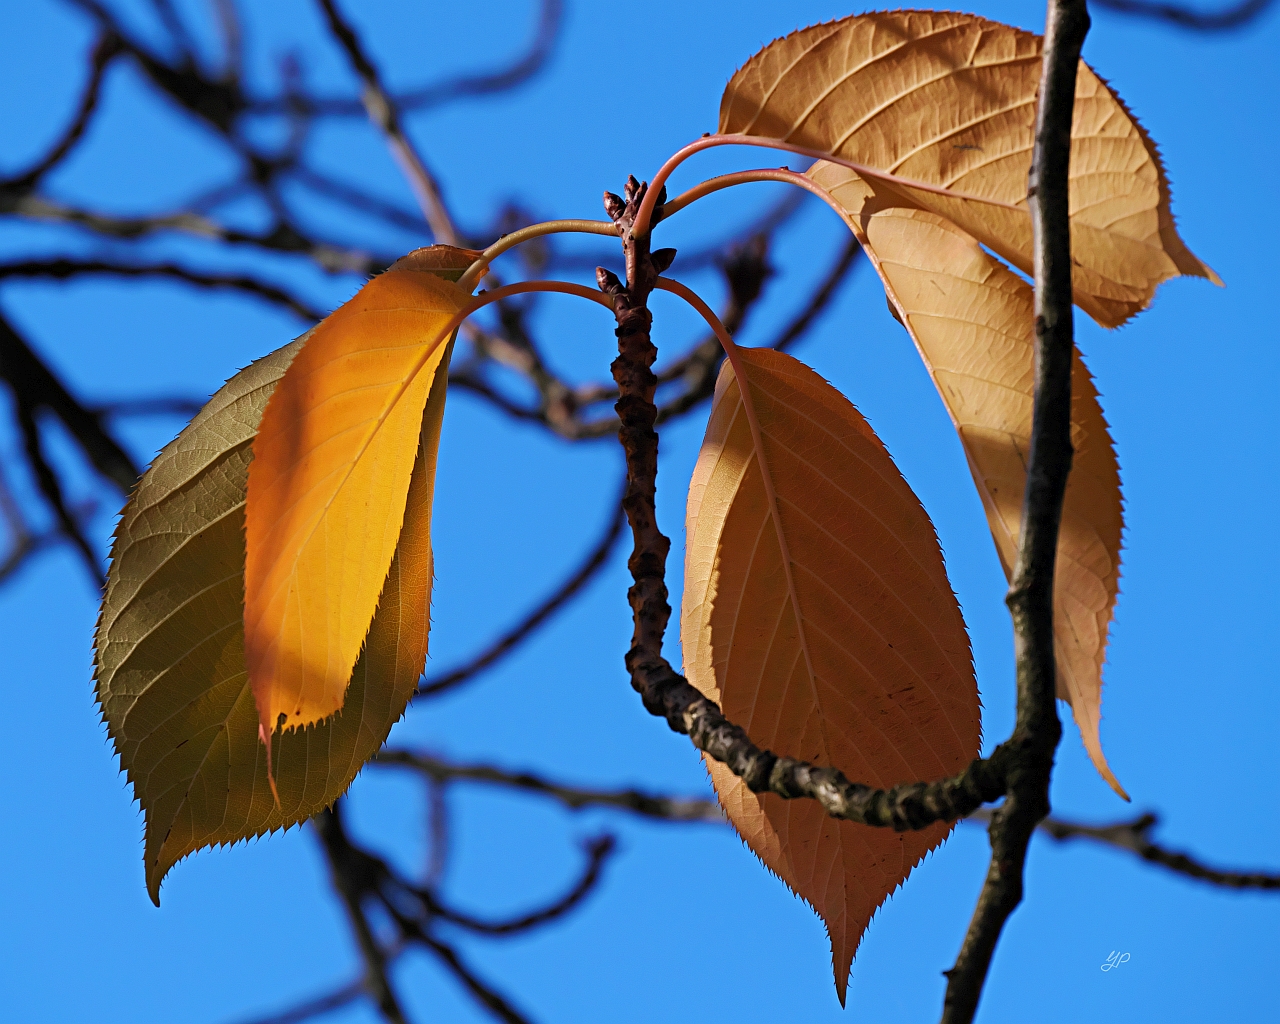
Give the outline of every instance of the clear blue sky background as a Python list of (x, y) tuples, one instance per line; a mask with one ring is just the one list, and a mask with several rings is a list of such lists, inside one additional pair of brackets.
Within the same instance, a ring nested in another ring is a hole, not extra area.
[[(1275, 11), (1247, 31), (1210, 38), (1099, 12), (1085, 55), (1132, 106), (1164, 150), (1183, 236), (1228, 284), (1173, 281), (1135, 323), (1110, 335), (1084, 321), (1078, 331), (1117, 442), (1129, 512), (1125, 571), (1104, 695), (1103, 742), (1135, 805), (1125, 807), (1094, 774), (1069, 726), (1053, 788), (1058, 814), (1102, 822), (1151, 808), (1164, 816), (1158, 839), (1224, 866), (1280, 867), (1277, 477), (1277, 203), (1280, 16)], [(287, 1005), (354, 975), (358, 961), (309, 829), (194, 857), (172, 871), (157, 911), (144, 894), (139, 816), (90, 696), (90, 638), (97, 598), (73, 552), (64, 546), (36, 557), (0, 591), (6, 839), (0, 846), (0, 1013), (8, 1020), (221, 1024)], [(823, 927), (724, 827), (650, 824), (459, 787), (451, 796), (455, 827), (447, 890), (467, 909), (501, 915), (553, 896), (579, 869), (578, 841), (607, 825), (623, 844), (599, 891), (577, 915), (522, 939), (458, 942), (475, 967), (537, 1020), (929, 1021), (938, 1017), (944, 985), (987, 865), (984, 831), (963, 825), (874, 919), (856, 963), (846, 1012), (835, 1000)], [(678, 146), (715, 127), (720, 91), (735, 68), (776, 35), (854, 10), (832, 0), (661, 0), (631, 7), (575, 0), (552, 69), (527, 87), (497, 100), (461, 103), (412, 119), (412, 129), (463, 221), (478, 222), (502, 199), (518, 193), (542, 216), (599, 216), (600, 191), (649, 174)], [(1280, 897), (1224, 892), (1169, 875), (1115, 851), (1034, 840), (1026, 896), (996, 954), (980, 1021), (1264, 1020), (1274, 1014)], [(531, 604), (592, 541), (615, 489), (621, 459), (614, 442), (570, 445), (505, 420), (467, 395), (450, 396), (436, 514), (435, 667), (456, 664)], [(457, 696), (413, 709), (392, 738), (454, 756), (538, 769), (566, 780), (703, 794), (706, 777), (690, 744), (644, 713), (620, 665), (629, 630), (620, 557), (536, 642)], [(1001, 574), (958, 443), (913, 350), (865, 264), (798, 354), (843, 389), (870, 418), (935, 519), (974, 642), (989, 748), (1012, 723), (1011, 651)], [(246, 298), (196, 293), (174, 284), (82, 280), (70, 285), (9, 281), (0, 288), (4, 308), (87, 401), (165, 392), (206, 396), (235, 370), (301, 332), (300, 322)], [(66, 198), (127, 214), (160, 208), (231, 172), (218, 150), (117, 64), (93, 133), (52, 184)], [(0, 169), (23, 166), (61, 129), (80, 86), (87, 24), (60, 2), (6, 2), (0, 44)], [(444, 4), (361, 2), (356, 20), (396, 86), (415, 84), (515, 54), (532, 26), (528, 3)], [(299, 47), (312, 83), (355, 89), (307, 2), (256, 3), (248, 26), (254, 75), (276, 85), (275, 58)], [(353, 788), (354, 829), (410, 870), (424, 860), (424, 795), (411, 779), (370, 771)], [(815, 202), (786, 229), (774, 259), (781, 272), (741, 339), (762, 342), (844, 240), (841, 227)], [(549, 299), (538, 318), (556, 365), (581, 378), (606, 375), (613, 332), (602, 312)], [(408, 192), (373, 132), (353, 119), (317, 137), (316, 160), (407, 204)], [(684, 496), (705, 413), (664, 432), (659, 506), (679, 584)], [(415, 1021), (487, 1020), (429, 958), (413, 953), (395, 973)], [(665, 228), (664, 245), (723, 238), (776, 194), (761, 186), (707, 200)], [(0, 255), (112, 252), (64, 230), (5, 221)], [(281, 260), (269, 272), (330, 308), (360, 285)], [(115, 507), (62, 446), (76, 499), (105, 496), (93, 536), (104, 551)], [(699, 330), (687, 312), (659, 297), (657, 342), (671, 351)], [(182, 426), (170, 419), (131, 422), (126, 439), (144, 462)], [(758, 152), (715, 153), (682, 168), (676, 188), (726, 168), (767, 163)], [(975, 12), (1035, 30), (1044, 22), (1037, 1), (978, 2)], [(150, 244), (150, 254), (192, 257), (198, 246), (175, 237)], [(403, 251), (423, 241), (408, 232), (380, 244)], [(146, 32), (148, 5), (119, 2)], [(1131, 954), (1119, 970), (1098, 970), (1112, 950)], [(361, 1006), (333, 1016), (344, 1023), (375, 1019)], [(684, 276), (719, 297), (715, 274)], [(205, 27), (207, 4), (179, 4)], [(213, 265), (258, 266), (242, 253)], [(17, 447), (6, 415), (0, 445)]]

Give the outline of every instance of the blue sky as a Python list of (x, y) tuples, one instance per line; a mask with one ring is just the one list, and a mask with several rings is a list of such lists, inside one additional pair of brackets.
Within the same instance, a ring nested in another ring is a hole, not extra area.
[[(1280, 157), (1273, 106), (1280, 95), (1280, 16), (1273, 11), (1245, 32), (1209, 38), (1099, 12), (1085, 54), (1162, 146), (1182, 236), (1228, 285), (1182, 280), (1163, 285), (1153, 308), (1116, 333), (1079, 318), (1078, 334), (1117, 442), (1127, 504), (1126, 561), (1104, 692), (1103, 745), (1135, 804), (1123, 805), (1094, 773), (1069, 725), (1052, 791), (1057, 814), (1101, 822), (1155, 809), (1161, 841), (1219, 865), (1280, 866), (1277, 538), (1280, 349), (1272, 303), (1280, 268), (1272, 182)], [(0, 589), (6, 714), (0, 716), (9, 839), (0, 849), (0, 999), (14, 1020), (221, 1024), (282, 1006), (354, 975), (358, 962), (309, 829), (197, 856), (172, 871), (156, 911), (143, 890), (140, 819), (91, 701), (90, 640), (97, 598), (74, 552), (65, 545), (37, 556)], [(874, 919), (854, 966), (847, 1011), (836, 1003), (822, 925), (724, 827), (649, 824), (461, 786), (451, 793), (455, 842), (446, 880), (456, 903), (485, 914), (519, 910), (557, 893), (578, 871), (578, 842), (607, 826), (622, 842), (600, 889), (577, 915), (525, 938), (459, 944), (475, 966), (537, 1020), (933, 1020), (986, 866), (985, 833), (963, 824)], [(617, 4), (570, 2), (565, 36), (548, 73), (498, 100), (459, 103), (411, 119), (412, 130), (462, 222), (476, 224), (516, 193), (540, 216), (599, 216), (600, 191), (652, 173), (673, 150), (715, 126), (720, 91), (735, 67), (778, 34), (853, 11), (835, 2), (655, 2), (634, 13)], [(1105, 849), (1035, 840), (1026, 895), (998, 950), (978, 1020), (1098, 1021), (1263, 1019), (1273, 1011), (1280, 899), (1208, 889)], [(613, 441), (572, 445), (507, 420), (466, 394), (449, 397), (437, 490), (433, 666), (463, 661), (558, 580), (602, 525), (622, 462)], [(706, 777), (690, 744), (642, 711), (620, 664), (630, 630), (621, 557), (522, 652), (457, 695), (411, 710), (394, 740), (580, 782), (704, 794)], [(1001, 572), (957, 440), (914, 351), (864, 264), (797, 355), (841, 387), (873, 423), (934, 519), (973, 639), (989, 747), (1012, 727), (1012, 659)], [(0, 284), (2, 308), (86, 401), (160, 393), (207, 396), (237, 369), (301, 332), (301, 321), (246, 298), (196, 293), (174, 284), (84, 280), (69, 285), (13, 280)], [(56, 195), (122, 214), (173, 204), (232, 170), (213, 142), (144, 89), (135, 70), (117, 64), (92, 134), (50, 184)], [(66, 4), (36, 0), (9, 8), (0, 47), (0, 171), (24, 166), (59, 131), (78, 92), (87, 28)], [(362, 2), (357, 21), (393, 85), (405, 86), (485, 65), (517, 51), (532, 24), (529, 4), (498, 0), (483, 7)], [(845, 237), (831, 214), (812, 202), (788, 226), (773, 257), (779, 272), (740, 340), (757, 344), (795, 308)], [(424, 795), (412, 779), (371, 771), (356, 781), (350, 813), (356, 833), (410, 870), (424, 860)], [(258, 5), (249, 22), (253, 74), (274, 86), (278, 55), (300, 48), (310, 82), (355, 90), (309, 4)], [(556, 367), (583, 380), (607, 374), (613, 327), (601, 310), (558, 297), (540, 304), (537, 323)], [(379, 141), (361, 120), (346, 121), (315, 139), (315, 160), (406, 205), (411, 199)], [(678, 590), (684, 496), (706, 412), (663, 431), (658, 513), (673, 541), (671, 582)], [(670, 224), (661, 243), (687, 249), (724, 237), (778, 194), (766, 185), (708, 198)], [(487, 1020), (430, 959), (411, 954), (395, 974), (415, 1020)], [(9, 219), (0, 224), (0, 256), (116, 251), (63, 230)], [(330, 309), (360, 286), (284, 259), (267, 265), (232, 254), (203, 265), (259, 267)], [(76, 500), (98, 497), (93, 539), (104, 551), (116, 509), (55, 437)], [(689, 312), (658, 296), (656, 342), (670, 352), (699, 331)], [(715, 151), (684, 165), (673, 185), (762, 161), (759, 152)], [(129, 422), (126, 442), (144, 462), (182, 426), (170, 418)], [(1014, 1), (972, 5), (973, 12), (1036, 30), (1044, 8)], [(149, 242), (149, 255), (194, 260), (202, 248), (179, 237)], [(369, 237), (392, 252), (423, 243), (409, 231)], [(685, 274), (672, 272), (719, 298), (715, 274)], [(376, 1019), (360, 1006), (330, 1018), (344, 1023)], [(1098, 970), (1112, 950), (1131, 953), (1118, 970)], [(4, 416), (5, 466), (18, 443)], [(206, 4), (180, 4), (203, 26)], [(142, 28), (148, 5), (126, 5)]]

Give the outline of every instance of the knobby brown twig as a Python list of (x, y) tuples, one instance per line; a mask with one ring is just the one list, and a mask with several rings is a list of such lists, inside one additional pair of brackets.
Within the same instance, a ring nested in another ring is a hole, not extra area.
[[(637, 238), (630, 229), (646, 190), (644, 184), (629, 178), (624, 199), (606, 192), (605, 209), (620, 227), (627, 275), (626, 284), (602, 267), (596, 272), (600, 289), (614, 298), (619, 354), (611, 366), (620, 397), (615, 406), (620, 422), (619, 437), (626, 455), (628, 478), (624, 504), (633, 535), (633, 552), (628, 563), (634, 582), (628, 593), (634, 624), (632, 644), (624, 660), (633, 685), (649, 713), (665, 718), (672, 730), (688, 734), (695, 746), (730, 768), (754, 792), (771, 792), (786, 798), (814, 798), (833, 817), (896, 830), (918, 829), (937, 821), (954, 820), (1005, 794), (1005, 773), (1014, 748), (1003, 743), (989, 759), (976, 759), (961, 775), (930, 783), (909, 783), (886, 790), (851, 782), (836, 769), (776, 755), (755, 745), (743, 729), (726, 719), (717, 704), (707, 699), (670, 665), (661, 652), (670, 612), (664, 569), (670, 543), (657, 524), (655, 506), (658, 442), (654, 396), (658, 379), (651, 369), (658, 353), (650, 338), (652, 316), (646, 304), (659, 276), (676, 257), (673, 249), (650, 252), (648, 235)], [(661, 218), (662, 198), (655, 209), (654, 224)]]

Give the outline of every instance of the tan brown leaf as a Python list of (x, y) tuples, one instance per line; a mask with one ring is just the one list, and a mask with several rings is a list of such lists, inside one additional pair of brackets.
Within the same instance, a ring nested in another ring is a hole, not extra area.
[[(946, 218), (1028, 274), (1032, 273), (1032, 233), (1026, 198), (1041, 61), (1041, 37), (972, 15), (948, 12), (896, 11), (869, 13), (801, 30), (774, 42), (753, 57), (731, 80), (722, 99), (719, 132), (768, 137), (827, 153), (866, 168), (859, 171), (885, 203), (928, 210)], [(1115, 327), (1146, 306), (1160, 282), (1181, 273), (1221, 282), (1213, 271), (1191, 254), (1176, 233), (1168, 182), (1154, 144), (1110, 88), (1082, 62), (1079, 69), (1072, 135), (1070, 190), (1075, 301), (1103, 326)]]
[(96, 691), (110, 735), (146, 818), (144, 858), (148, 891), (158, 906), (160, 882), (176, 861), (203, 847), (227, 844), (296, 824), (334, 801), (381, 744), (415, 690), (426, 656), (431, 570), (430, 523), (436, 452), (445, 397), (445, 373), (441, 370), (431, 391), (409, 492), (404, 526), (364, 649), (352, 675), (341, 713), (320, 724), (277, 736), (274, 754), (279, 806), (268, 785), (266, 751), (258, 739), (258, 717), (245, 666), (243, 638), (244, 516), (247, 471), (259, 420), (273, 390), (306, 336), (254, 363), (230, 380), (153, 463), (127, 504), (115, 536), (107, 586), (96, 636)]
[[(964, 622), (948, 581), (932, 523), (883, 446), (853, 406), (821, 377), (793, 358), (770, 350), (738, 350), (721, 372), (706, 434), (689, 492), (682, 637), (687, 678), (757, 742), (779, 754), (833, 765), (855, 780), (879, 786), (941, 778), (963, 770), (980, 750), (979, 702)], [(944, 823), (904, 834), (828, 818), (816, 802), (754, 795), (722, 765), (708, 758), (710, 775), (729, 818), (752, 850), (823, 918), (831, 938), (836, 989), (843, 1003), (852, 958), (872, 914), (951, 828)]]
[[(981, 249), (975, 240), (949, 222), (930, 213), (886, 206), (851, 170), (821, 161), (809, 173), (838, 199), (884, 283), (892, 307), (912, 337), (958, 430), (1007, 577), (1016, 559), (1030, 433), (1033, 387), (1033, 293), (1031, 287)], [(1102, 673), (1109, 626), (1119, 586), (1123, 510), (1117, 460), (1093, 382), (1077, 350), (1073, 361), (1072, 436), (1075, 454), (1065, 496), (1055, 575), (1055, 654), (1058, 666), (1057, 696), (1070, 702), (1087, 751), (1097, 770), (1121, 797), (1128, 798), (1107, 764), (1099, 738)]]

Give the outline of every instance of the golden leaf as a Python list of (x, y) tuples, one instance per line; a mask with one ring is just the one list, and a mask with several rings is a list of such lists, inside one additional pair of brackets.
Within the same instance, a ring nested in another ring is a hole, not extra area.
[[(1034, 381), (1032, 288), (983, 250), (974, 239), (948, 221), (929, 213), (886, 206), (867, 184), (843, 166), (820, 162), (809, 174), (832, 193), (846, 211), (850, 224), (879, 273), (895, 313), (913, 338), (960, 436), (1007, 577), (1016, 560), (1030, 439)], [(1120, 796), (1129, 799), (1105, 760), (1099, 736), (1102, 675), (1109, 626), (1119, 586), (1123, 510), (1117, 460), (1093, 382), (1077, 350), (1072, 366), (1072, 441), (1075, 452), (1064, 501), (1055, 572), (1055, 649), (1058, 696), (1070, 702), (1088, 754), (1098, 771)]]
[[(883, 787), (945, 777), (963, 770), (979, 752), (979, 703), (967, 635), (930, 519), (865, 420), (835, 389), (794, 358), (769, 350), (739, 349), (722, 371), (689, 494), (682, 634), (687, 678), (759, 744), (783, 755), (835, 766), (852, 779)], [(729, 818), (752, 850), (823, 918), (831, 938), (836, 986), (842, 1003), (853, 954), (874, 911), (951, 829), (945, 822), (905, 834), (833, 819), (814, 801), (753, 794), (721, 764), (706, 759), (713, 782)]]
[[(971, 15), (947, 12), (899, 11), (865, 14), (795, 32), (760, 51), (731, 79), (722, 100), (719, 131), (778, 139), (861, 165), (859, 172), (885, 204), (913, 207), (943, 216), (1028, 274), (1032, 272), (1032, 230), (1026, 200), (1041, 63), (1041, 37)], [(1154, 144), (1109, 87), (1082, 62), (1077, 79), (1069, 182), (1075, 302), (1103, 326), (1117, 326), (1146, 306), (1160, 282), (1182, 273), (1221, 281), (1184, 246), (1174, 227), (1168, 182)]]
[(283, 376), (263, 414), (248, 475), (244, 622), (246, 658), (264, 740), (280, 725), (290, 729), (324, 720), (343, 705), (344, 693), (374, 613), (400, 533), (425, 402), (438, 368), (445, 363), (448, 340), (440, 332), (470, 298), (454, 285), (427, 271), (399, 269), (381, 274), (313, 330)]
[(320, 724), (284, 734), (274, 741), (279, 804), (273, 798), (243, 651), (244, 508), (248, 465), (258, 424), (272, 391), (307, 336), (254, 363), (230, 380), (153, 463), (127, 504), (116, 532), (107, 586), (96, 635), (96, 693), (112, 739), (146, 818), (144, 859), (148, 891), (158, 906), (161, 880), (177, 861), (199, 848), (230, 843), (296, 824), (334, 802), (378, 748), (416, 689), (426, 655), (432, 565), (430, 526), (436, 454), (445, 399), (446, 367), (439, 369), (426, 412), (410, 485), (404, 526), (363, 652), (354, 669), (342, 712)]

